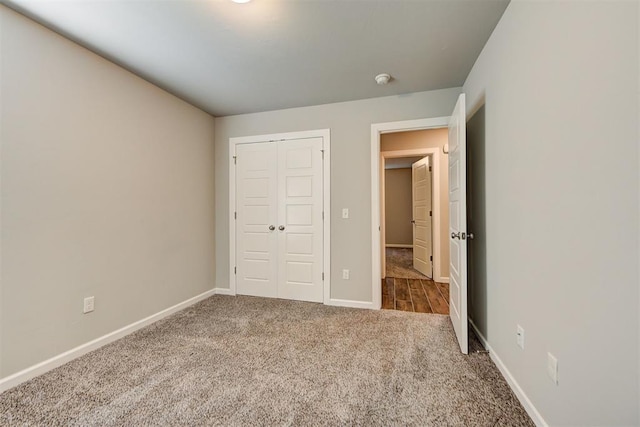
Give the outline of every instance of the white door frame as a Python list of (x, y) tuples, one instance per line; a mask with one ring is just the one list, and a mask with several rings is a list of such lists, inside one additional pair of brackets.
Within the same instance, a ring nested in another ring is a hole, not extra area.
[(229, 139), (229, 236), (230, 258), (229, 268), (230, 282), (230, 295), (236, 295), (236, 277), (235, 273), (236, 261), (236, 223), (235, 219), (236, 205), (236, 172), (235, 167), (236, 145), (241, 144), (267, 142), (272, 142), (295, 139), (315, 138), (319, 137), (323, 139), (323, 244), (323, 303), (328, 305), (330, 298), (330, 211), (330, 129), (320, 129), (316, 130), (260, 135), (241, 137), (233, 137)]
[[(372, 302), (375, 309), (381, 309), (382, 252), (381, 250), (384, 238), (382, 219), (381, 190), (380, 192), (383, 161), (380, 150), (380, 135), (389, 133), (444, 128), (448, 127), (449, 116), (442, 117), (383, 123), (376, 123), (371, 125), (371, 186), (372, 190), (371, 197), (372, 226), (371, 231), (372, 253)], [(439, 176), (436, 172), (436, 162), (434, 157), (434, 180), (437, 175), (439, 184)], [(434, 206), (434, 211), (438, 213), (438, 227), (439, 225), (439, 213)], [(401, 150), (406, 154), (412, 150)], [(429, 149), (420, 149), (421, 153)], [(439, 159), (439, 148), (437, 150)], [(434, 267), (434, 278), (435, 276), (435, 265)], [(440, 204), (438, 200), (438, 209)]]
[[(440, 244), (441, 246), (440, 224), (441, 220), (440, 215), (440, 172), (442, 157), (443, 155), (440, 147), (431, 147), (433, 148), (411, 149), (380, 152), (381, 170), (384, 170), (386, 159), (393, 158), (411, 157), (420, 156), (430, 156), (432, 168), (432, 213), (433, 211), (432, 249), (434, 260), (440, 260), (441, 255)], [(383, 172), (380, 179), (380, 213), (381, 217), (380, 222), (380, 238), (381, 242), (380, 261), (381, 268), (380, 269), (381, 278), (384, 277), (386, 268), (386, 255), (382, 248), (386, 248), (386, 217), (385, 212), (386, 200), (385, 177)], [(433, 263), (433, 277), (435, 281), (442, 282), (448, 282), (448, 278), (443, 278), (439, 263)]]

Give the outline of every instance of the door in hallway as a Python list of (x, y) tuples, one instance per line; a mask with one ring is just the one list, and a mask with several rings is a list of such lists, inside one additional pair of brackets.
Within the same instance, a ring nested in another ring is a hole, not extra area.
[(412, 164), (412, 187), (413, 241), (413, 268), (431, 279), (433, 277), (432, 254), (432, 223), (431, 219), (432, 201), (431, 172), (429, 162), (429, 156), (424, 158)]

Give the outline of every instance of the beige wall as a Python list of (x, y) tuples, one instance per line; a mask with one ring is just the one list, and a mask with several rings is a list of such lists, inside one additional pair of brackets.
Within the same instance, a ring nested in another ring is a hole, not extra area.
[[(448, 137), (448, 131), (445, 127), (441, 129), (434, 129), (415, 131), (390, 133), (381, 135), (381, 152), (388, 151), (407, 150), (425, 148), (442, 148), (447, 143)], [(442, 276), (449, 277), (449, 240), (448, 236), (449, 232), (448, 179), (448, 174), (447, 155), (440, 156), (442, 164), (440, 168), (440, 247), (441, 259), (436, 261), (434, 252), (434, 261), (439, 263)]]
[[(4, 377), (209, 290), (214, 286), (214, 118), (79, 46), (0, 5), (1, 68), (0, 77), (1, 232), (2, 274), (0, 377)], [(82, 315), (83, 297), (95, 295), (95, 312)]]
[[(483, 332), (492, 348), (547, 423), (552, 426), (639, 425), (639, 270), (639, 116), (639, 2), (534, 2), (512, 0), (464, 84), (470, 113), (484, 103), (486, 210), (486, 306), (473, 315), (486, 317)], [(558, 357), (559, 385), (555, 385), (546, 375), (547, 351)], [(525, 350), (515, 345), (517, 323), (525, 329)]]
[[(234, 137), (327, 128), (331, 129), (331, 294), (332, 298), (368, 302), (372, 302), (371, 191), (371, 124), (377, 123), (447, 116), (451, 114), (460, 88), (450, 89), (299, 108), (216, 118), (216, 287), (229, 288), (229, 138)], [(341, 271), (344, 267), (351, 270), (350, 280), (342, 280)], [(350, 218), (346, 220), (341, 219), (341, 208), (350, 208)]]
[(413, 245), (413, 227), (411, 223), (412, 217), (412, 168), (401, 168), (399, 169), (389, 169), (385, 170), (385, 222), (386, 244)]

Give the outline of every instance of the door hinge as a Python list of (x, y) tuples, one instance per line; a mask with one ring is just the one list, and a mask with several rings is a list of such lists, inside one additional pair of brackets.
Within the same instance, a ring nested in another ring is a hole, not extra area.
[(323, 271), (322, 275), (322, 279), (324, 282), (324, 279), (325, 275)]
[(234, 267), (234, 275), (237, 275), (237, 267)]
[(235, 211), (234, 214), (234, 219), (237, 219), (237, 211)]
[(322, 220), (324, 220), (324, 212), (322, 212)]
[(429, 172), (433, 171), (432, 170), (432, 168), (430, 165), (429, 167)]
[(432, 216), (432, 211), (429, 211), (429, 216)]
[(322, 157), (324, 160), (324, 154), (325, 150), (320, 150), (321, 152)]
[(233, 156), (234, 164), (234, 165), (237, 164), (237, 156)]
[(430, 256), (430, 261), (433, 261), (433, 256)]

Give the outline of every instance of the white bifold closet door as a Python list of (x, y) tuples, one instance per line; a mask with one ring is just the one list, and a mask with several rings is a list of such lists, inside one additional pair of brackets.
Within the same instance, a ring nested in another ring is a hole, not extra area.
[(236, 280), (238, 294), (321, 302), (323, 298), (323, 230), (322, 137), (272, 142), (241, 144), (236, 148), (236, 261), (237, 265)]

